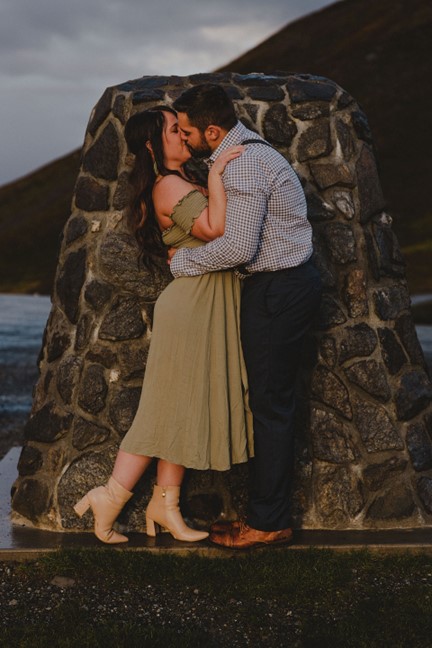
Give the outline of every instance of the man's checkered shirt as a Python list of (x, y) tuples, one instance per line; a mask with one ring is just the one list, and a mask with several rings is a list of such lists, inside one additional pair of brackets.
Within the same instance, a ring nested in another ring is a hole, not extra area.
[[(259, 144), (248, 144), (240, 157), (229, 162), (222, 177), (227, 197), (226, 224), (224, 235), (198, 248), (183, 248), (178, 250), (171, 262), (170, 268), (173, 276), (193, 276), (243, 265), (249, 273), (277, 270), (300, 265), (309, 259), (312, 253), (312, 229), (308, 220), (305, 196), (297, 175), (283, 156), (270, 146)], [(239, 122), (229, 132), (207, 162), (210, 166), (223, 150), (249, 139), (263, 139)]]

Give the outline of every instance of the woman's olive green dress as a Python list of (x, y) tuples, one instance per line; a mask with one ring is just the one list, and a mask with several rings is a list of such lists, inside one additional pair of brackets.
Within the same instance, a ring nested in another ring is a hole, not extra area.
[[(253, 454), (252, 417), (247, 404), (247, 379), (241, 348), (239, 331), (240, 303), (240, 281), (232, 271), (219, 271), (195, 277), (175, 278), (160, 295), (155, 306), (153, 330), (139, 407), (131, 427), (121, 443), (121, 449), (130, 453), (161, 458), (188, 468), (226, 470), (233, 464), (247, 461)], [(193, 190), (176, 205), (171, 216), (174, 224), (162, 234), (166, 245), (177, 247), (194, 247), (204, 244), (190, 234), (194, 221), (207, 205), (207, 198), (197, 190)]]

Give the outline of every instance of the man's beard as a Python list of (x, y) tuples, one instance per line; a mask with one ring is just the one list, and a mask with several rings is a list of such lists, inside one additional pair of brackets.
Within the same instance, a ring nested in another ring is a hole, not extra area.
[(209, 147), (203, 134), (201, 132), (201, 140), (199, 146), (195, 148), (187, 144), (187, 147), (191, 153), (193, 157), (200, 159), (211, 157), (212, 151)]

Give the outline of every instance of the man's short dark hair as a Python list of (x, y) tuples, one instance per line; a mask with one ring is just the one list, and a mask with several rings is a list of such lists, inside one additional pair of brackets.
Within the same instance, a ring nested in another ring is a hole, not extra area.
[(176, 111), (186, 113), (191, 125), (204, 132), (209, 125), (216, 125), (228, 130), (234, 127), (238, 121), (232, 101), (225, 91), (221, 86), (214, 84), (201, 84), (187, 90), (175, 101), (173, 105)]

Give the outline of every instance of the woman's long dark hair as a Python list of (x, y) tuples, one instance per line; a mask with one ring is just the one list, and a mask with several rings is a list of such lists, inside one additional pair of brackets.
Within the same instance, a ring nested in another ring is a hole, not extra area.
[[(166, 248), (163, 243), (160, 229), (156, 219), (152, 193), (156, 178), (155, 165), (159, 174), (163, 176), (171, 174), (182, 175), (177, 171), (166, 169), (164, 162), (162, 135), (165, 122), (164, 111), (177, 115), (176, 111), (167, 106), (160, 105), (134, 115), (128, 120), (125, 126), (125, 138), (129, 151), (135, 155), (135, 164), (129, 180), (135, 189), (135, 194), (130, 214), (131, 225), (140, 249), (140, 255), (146, 268), (153, 271), (160, 265), (161, 260), (166, 258)], [(146, 143), (151, 144), (154, 157), (154, 162)]]

